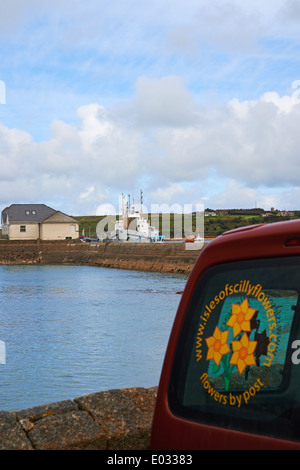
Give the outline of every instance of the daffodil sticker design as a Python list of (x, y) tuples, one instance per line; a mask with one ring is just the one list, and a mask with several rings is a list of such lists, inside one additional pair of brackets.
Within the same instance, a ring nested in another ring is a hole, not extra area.
[(229, 331), (221, 332), (218, 327), (216, 327), (213, 336), (205, 340), (209, 349), (208, 350), (207, 360), (214, 360), (217, 366), (219, 366), (223, 356), (229, 353), (230, 349), (227, 343), (228, 335)]
[(248, 299), (247, 298), (240, 304), (232, 304), (232, 314), (230, 318), (227, 323), (227, 325), (233, 328), (233, 333), (235, 338), (240, 332), (251, 332), (251, 326), (250, 322), (256, 312), (255, 309), (249, 307)]
[(280, 384), (282, 380), (279, 367), (281, 367), (281, 345), (286, 340), (282, 338), (281, 315), (284, 307), (284, 316), (289, 315), (292, 323), (293, 310), (298, 300), (298, 293), (291, 291), (286, 292), (270, 288), (265, 291), (260, 283), (255, 284), (250, 280), (242, 279), (237, 283), (226, 283), (219, 292), (215, 292), (204, 304), (199, 313), (199, 320), (195, 343), (195, 353), (193, 365), (193, 373), (201, 372), (199, 377), (204, 391), (211, 397), (220, 404), (240, 407), (247, 404), (263, 387), (269, 387), (270, 383)]
[(257, 345), (257, 341), (250, 341), (246, 333), (245, 332), (240, 341), (232, 341), (233, 353), (230, 362), (230, 364), (236, 365), (240, 374), (241, 375), (247, 366), (251, 366), (256, 365), (256, 361), (253, 353), (254, 353)]
[(262, 353), (265, 352), (262, 346), (267, 345), (269, 341), (267, 337), (263, 334), (253, 333), (258, 327), (257, 317), (258, 311), (250, 306), (247, 298), (239, 304), (235, 303), (231, 303), (231, 309), (221, 327), (216, 325), (213, 335), (206, 339), (208, 350), (206, 358), (207, 361), (213, 361), (213, 374), (217, 374), (222, 373), (226, 390), (229, 390), (230, 386), (231, 375), (237, 370), (240, 376), (245, 372), (247, 378), (249, 371), (252, 366), (259, 366), (259, 358)]

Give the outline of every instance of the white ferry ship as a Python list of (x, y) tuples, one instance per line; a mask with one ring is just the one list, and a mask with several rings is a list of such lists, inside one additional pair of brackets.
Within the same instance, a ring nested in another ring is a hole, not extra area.
[(115, 222), (115, 227), (109, 238), (113, 241), (124, 242), (141, 243), (161, 242), (164, 238), (159, 236), (159, 230), (152, 226), (151, 225), (149, 220), (144, 218), (143, 213), (143, 193), (141, 189), (140, 194), (140, 211), (135, 210), (134, 202), (131, 208), (129, 203), (122, 193), (122, 215), (120, 219)]

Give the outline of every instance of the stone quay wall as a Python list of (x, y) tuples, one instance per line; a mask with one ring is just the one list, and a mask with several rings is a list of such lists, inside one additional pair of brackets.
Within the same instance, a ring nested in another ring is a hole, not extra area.
[(200, 251), (198, 250), (187, 250), (184, 243), (139, 243), (135, 244), (131, 243), (93, 243), (83, 242), (79, 240), (73, 241), (72, 240), (47, 242), (43, 241), (14, 241), (0, 240), (0, 264), (71, 264), (95, 266), (112, 268), (159, 272), (189, 273), (191, 270)]
[(157, 387), (147, 389), (143, 388), (134, 388), (106, 391), (43, 406), (37, 406), (29, 409), (13, 412), (0, 411), (0, 450), (138, 450), (149, 450), (152, 422), (157, 392)]

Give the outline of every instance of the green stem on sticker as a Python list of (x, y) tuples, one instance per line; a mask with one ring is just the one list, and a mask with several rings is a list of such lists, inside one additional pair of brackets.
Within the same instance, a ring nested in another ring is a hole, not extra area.
[(227, 355), (222, 357), (222, 362), (224, 370), (224, 378), (225, 390), (227, 391), (229, 390), (231, 374), (232, 374), (234, 366), (230, 365), (230, 360), (232, 356), (232, 353), (231, 355), (227, 354)]
[(224, 374), (224, 378), (225, 390), (228, 391), (229, 391), (230, 381), (230, 376), (228, 379)]

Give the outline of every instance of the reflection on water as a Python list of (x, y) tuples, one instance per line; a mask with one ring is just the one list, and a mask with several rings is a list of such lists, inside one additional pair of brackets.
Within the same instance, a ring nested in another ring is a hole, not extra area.
[(180, 298), (175, 292), (182, 291), (187, 277), (180, 275), (136, 272), (101, 268), (69, 266), (0, 266), (0, 338), (6, 344), (6, 365), (0, 365), (0, 410), (15, 410), (66, 399), (103, 390), (122, 387), (141, 386), (147, 387), (157, 385), (167, 341)]

